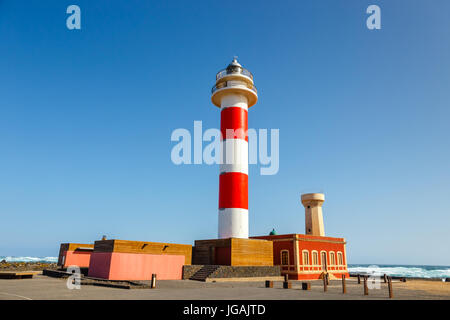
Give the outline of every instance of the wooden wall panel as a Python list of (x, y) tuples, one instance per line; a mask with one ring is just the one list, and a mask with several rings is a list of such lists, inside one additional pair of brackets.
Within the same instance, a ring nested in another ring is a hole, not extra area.
[(128, 253), (149, 254), (172, 255), (181, 255), (185, 256), (185, 264), (190, 266), (192, 258), (192, 246), (190, 245), (168, 243), (150, 242), (137, 241), (119, 240), (101, 240), (95, 242), (94, 252), (109, 252)]
[(192, 264), (197, 265), (213, 265), (223, 263), (225, 262), (219, 259), (216, 263), (216, 250), (219, 249), (219, 251), (223, 248), (231, 248), (231, 238), (226, 239), (218, 239), (200, 240), (196, 240), (194, 243), (195, 245), (193, 249), (194, 255), (192, 262)]
[(224, 239), (218, 239), (200, 240), (195, 240), (195, 246), (205, 246), (224, 247), (230, 247), (231, 245), (231, 238), (228, 238)]
[(215, 250), (215, 257), (214, 264), (219, 265), (223, 265), (230, 266), (231, 264), (231, 248), (229, 247), (216, 247)]
[(114, 241), (116, 240), (99, 240), (94, 242), (94, 252), (113, 252), (114, 248)]
[(231, 266), (273, 266), (273, 244), (271, 241), (251, 239), (244, 239), (232, 238), (231, 257)]
[(229, 238), (225, 239), (201, 240), (195, 241), (195, 257), (192, 264), (232, 265), (230, 266), (273, 266), (273, 245), (272, 241), (252, 239)]
[(210, 247), (208, 246), (194, 246), (193, 249), (192, 264), (195, 265), (207, 265), (212, 264), (210, 254)]

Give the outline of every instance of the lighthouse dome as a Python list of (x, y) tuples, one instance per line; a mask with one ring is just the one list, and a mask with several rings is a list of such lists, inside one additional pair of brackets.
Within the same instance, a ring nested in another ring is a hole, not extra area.
[(227, 67), (216, 74), (216, 82), (211, 91), (211, 100), (215, 106), (220, 107), (222, 97), (231, 93), (245, 95), (248, 102), (248, 107), (252, 106), (256, 103), (258, 98), (257, 94), (257, 90), (253, 82), (253, 75), (239, 63), (236, 56), (235, 56), (232, 61)]
[(237, 57), (234, 57), (232, 62), (226, 67), (227, 73), (241, 73), (243, 68), (242, 69), (242, 65), (237, 61)]

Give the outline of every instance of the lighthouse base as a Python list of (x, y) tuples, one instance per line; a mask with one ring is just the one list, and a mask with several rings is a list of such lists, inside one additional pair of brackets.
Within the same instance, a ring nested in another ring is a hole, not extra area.
[(271, 241), (256, 239), (228, 238), (224, 239), (196, 240), (193, 249), (192, 265), (216, 265), (239, 266), (273, 266), (273, 242)]

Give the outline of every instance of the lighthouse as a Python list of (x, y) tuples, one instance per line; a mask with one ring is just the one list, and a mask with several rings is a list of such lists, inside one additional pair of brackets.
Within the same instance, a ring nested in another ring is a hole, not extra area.
[(212, 89), (211, 99), (213, 104), (220, 108), (221, 120), (220, 126), (221, 130), (221, 158), (219, 182), (218, 238), (248, 238), (248, 113), (248, 109), (258, 101), (257, 90), (254, 85), (252, 73), (241, 66), (236, 57), (225, 69), (218, 72), (216, 76), (216, 82)]

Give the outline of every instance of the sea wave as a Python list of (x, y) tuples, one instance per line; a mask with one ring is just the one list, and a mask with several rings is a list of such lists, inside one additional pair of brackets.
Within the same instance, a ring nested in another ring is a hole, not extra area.
[(0, 261), (6, 260), (4, 261), (9, 262), (39, 262), (56, 263), (58, 259), (57, 257), (33, 257), (23, 256), (19, 257), (11, 256), (0, 256)]
[(419, 278), (450, 278), (450, 267), (446, 266), (407, 266), (385, 265), (349, 265), (348, 269), (350, 273), (371, 274), (375, 272), (380, 275), (387, 274), (385, 275), (392, 276), (408, 277)]

